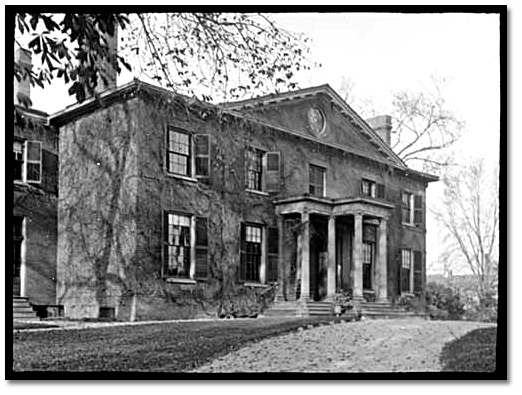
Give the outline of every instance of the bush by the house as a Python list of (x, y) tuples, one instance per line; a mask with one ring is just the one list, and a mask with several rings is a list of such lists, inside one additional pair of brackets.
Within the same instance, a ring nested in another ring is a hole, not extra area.
[(460, 295), (451, 288), (437, 283), (428, 283), (426, 289), (426, 301), (430, 318), (435, 319), (442, 320), (446, 319), (451, 320), (458, 320), (462, 319), (465, 312), (463, 300), (462, 302)]

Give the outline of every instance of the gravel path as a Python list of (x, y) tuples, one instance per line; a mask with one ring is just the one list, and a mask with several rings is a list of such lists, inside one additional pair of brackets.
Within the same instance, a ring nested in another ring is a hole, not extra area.
[(471, 330), (492, 325), (472, 322), (450, 321), (428, 321), (420, 319), (398, 319), (396, 320), (373, 320), (357, 322), (349, 322), (312, 328), (273, 338), (266, 339), (238, 350), (197, 369), (196, 372), (385, 372), (440, 371), (439, 355), (445, 343), (462, 336)]

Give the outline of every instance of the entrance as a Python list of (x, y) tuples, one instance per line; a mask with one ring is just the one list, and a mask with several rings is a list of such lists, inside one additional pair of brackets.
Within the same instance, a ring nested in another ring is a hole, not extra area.
[(310, 232), (310, 297), (315, 301), (320, 301), (325, 299), (327, 294), (327, 253), (328, 225), (327, 218), (322, 216), (314, 216), (310, 223), (311, 223)]

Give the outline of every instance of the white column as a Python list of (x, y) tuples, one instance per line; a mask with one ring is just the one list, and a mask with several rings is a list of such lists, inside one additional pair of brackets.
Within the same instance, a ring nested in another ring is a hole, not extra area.
[(261, 236), (261, 260), (259, 272), (259, 280), (261, 284), (265, 284), (266, 282), (266, 270), (268, 257), (267, 254), (267, 230), (265, 226), (263, 226), (261, 230), (262, 235)]
[(277, 216), (278, 236), (278, 291), (277, 289), (276, 299), (281, 301), (284, 300), (285, 273), (284, 262), (284, 219), (282, 215)]
[(336, 290), (336, 243), (335, 222), (335, 218), (333, 215), (329, 217), (328, 224), (328, 243), (327, 247), (328, 255), (327, 280), (327, 299), (331, 300), (335, 294)]
[(196, 219), (195, 215), (192, 215), (191, 217), (190, 238), (191, 242), (190, 247), (190, 259), (189, 278), (193, 279), (195, 278), (196, 268), (196, 246), (195, 248), (196, 242)]
[(354, 232), (353, 249), (354, 253), (353, 260), (353, 298), (361, 300), (363, 297), (363, 282), (362, 259), (363, 261), (362, 250), (363, 237), (362, 230), (362, 213), (358, 213), (354, 215)]
[(301, 289), (300, 300), (310, 300), (310, 280), (309, 276), (310, 264), (310, 224), (309, 213), (305, 210), (301, 215), (302, 233), (302, 237), (301, 241), (302, 245), (301, 252)]
[(378, 280), (378, 300), (385, 301), (387, 300), (387, 236), (387, 220), (383, 218), (380, 222), (378, 229), (378, 261), (377, 265), (378, 275), (377, 282)]

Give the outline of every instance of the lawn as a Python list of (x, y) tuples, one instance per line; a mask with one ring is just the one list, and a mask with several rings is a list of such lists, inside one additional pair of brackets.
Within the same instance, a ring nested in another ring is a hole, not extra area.
[(497, 331), (496, 327), (477, 329), (445, 345), (440, 358), (443, 370), (448, 371), (467, 372), (471, 371), (484, 372), (491, 372), (495, 371), (496, 365), (496, 341)]
[(206, 321), (167, 323), (69, 330), (60, 330), (29, 332), (20, 331), (13, 333), (13, 371), (136, 371), (159, 372), (181, 372), (190, 370), (220, 356), (237, 349), (250, 342), (296, 330), (300, 327), (325, 323), (332, 319), (309, 318), (311, 319), (266, 319)]

